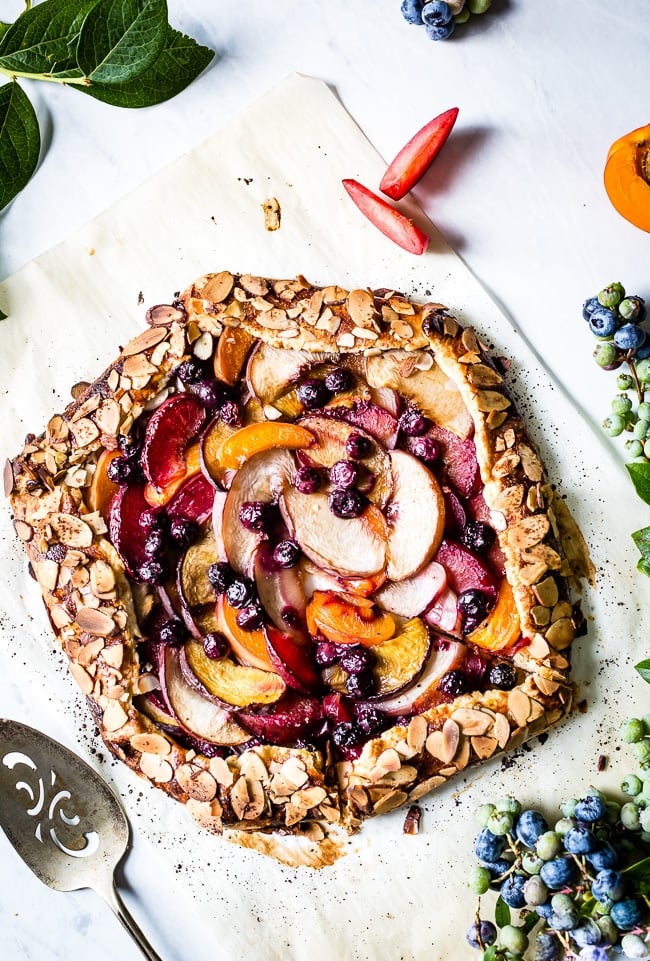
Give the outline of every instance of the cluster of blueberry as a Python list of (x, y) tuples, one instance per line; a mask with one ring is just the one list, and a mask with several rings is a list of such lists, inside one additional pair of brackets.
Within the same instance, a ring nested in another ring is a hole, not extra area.
[[(612, 399), (611, 412), (603, 421), (603, 430), (610, 436), (618, 436), (625, 431), (633, 434), (625, 443), (626, 452), (633, 462), (646, 463), (650, 458), (650, 403), (645, 400), (645, 394), (650, 388), (650, 338), (643, 326), (647, 313), (644, 300), (637, 295), (627, 296), (621, 283), (612, 283), (583, 304), (583, 316), (598, 341), (594, 353), (595, 362), (604, 370), (618, 370), (625, 364), (629, 370), (619, 372), (617, 379), (618, 394)], [(634, 390), (637, 404), (630, 394)]]
[[(530, 956), (537, 961), (557, 961), (561, 958), (585, 961), (604, 961), (616, 955), (639, 959), (650, 959), (650, 903), (647, 896), (650, 889), (650, 714), (643, 718), (626, 721), (621, 730), (621, 739), (632, 744), (639, 764), (636, 774), (626, 777), (620, 788), (632, 800), (622, 805), (592, 788), (579, 799), (571, 798), (560, 804), (561, 818), (551, 827), (539, 811), (525, 808), (513, 797), (481, 805), (476, 814), (482, 829), (475, 841), (475, 853), (480, 862), (470, 873), (469, 885), (479, 896), (494, 888), (499, 891), (494, 923), (479, 916), (467, 933), (468, 944), (482, 951), (484, 961), (515, 961), (529, 949), (529, 932), (538, 929)], [(521, 910), (520, 925), (511, 923), (511, 909)]]
[(492, 0), (402, 0), (401, 7), (402, 14), (407, 22), (414, 25), (424, 25), (428, 36), (433, 40), (441, 40), (449, 38), (457, 25), (467, 22), (472, 14), (481, 14), (487, 11), (491, 5)]

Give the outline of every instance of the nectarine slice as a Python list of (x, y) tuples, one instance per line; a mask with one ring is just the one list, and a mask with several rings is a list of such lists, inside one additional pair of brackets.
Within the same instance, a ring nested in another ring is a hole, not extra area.
[(214, 358), (214, 372), (216, 378), (231, 386), (235, 386), (239, 379), (250, 352), (255, 342), (256, 338), (240, 327), (231, 327), (224, 330), (219, 339)]
[(510, 647), (518, 641), (521, 636), (521, 625), (512, 589), (508, 581), (504, 578), (501, 583), (496, 603), (484, 621), (474, 630), (466, 636), (466, 641), (484, 649), (494, 651), (502, 650)]
[(236, 620), (237, 611), (229, 605), (222, 594), (217, 598), (216, 615), (220, 629), (230, 643), (234, 655), (241, 664), (267, 671), (276, 671), (268, 653), (265, 634), (262, 630), (246, 631), (239, 627)]
[(618, 139), (609, 150), (604, 172), (604, 185), (610, 201), (621, 216), (644, 231), (650, 232), (650, 124), (635, 130)]
[(151, 483), (145, 484), (145, 497), (150, 506), (164, 506), (172, 499), (188, 479), (196, 475), (201, 471), (200, 444), (195, 442), (187, 451), (185, 457), (185, 472), (175, 477), (159, 490)]
[(308, 627), (312, 635), (321, 634), (334, 643), (345, 644), (361, 644), (368, 647), (381, 643), (393, 637), (396, 625), (392, 615), (377, 610), (370, 600), (357, 596), (342, 596), (328, 591), (315, 591), (306, 611)]
[(116, 457), (121, 456), (121, 450), (103, 450), (98, 459), (96, 467), (87, 495), (87, 503), (90, 511), (99, 511), (103, 518), (107, 519), (109, 506), (113, 497), (120, 487), (108, 477), (107, 470), (108, 464)]
[(314, 436), (308, 430), (293, 424), (266, 421), (245, 426), (226, 439), (219, 448), (219, 456), (222, 468), (237, 469), (256, 454), (273, 448), (298, 449), (310, 447), (314, 442)]

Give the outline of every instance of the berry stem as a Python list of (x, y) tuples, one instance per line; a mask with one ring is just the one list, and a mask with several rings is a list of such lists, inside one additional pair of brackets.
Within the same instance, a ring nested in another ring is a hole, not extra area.
[(633, 352), (629, 351), (626, 357), (627, 362), (633, 378), (634, 379), (635, 387), (639, 403), (644, 402), (644, 391), (640, 383), (636, 369), (636, 366), (633, 357)]

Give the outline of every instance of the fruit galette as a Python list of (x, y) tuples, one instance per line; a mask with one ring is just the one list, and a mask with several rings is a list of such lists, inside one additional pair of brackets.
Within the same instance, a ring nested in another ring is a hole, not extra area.
[(148, 326), (95, 383), (74, 388), (74, 402), (38, 438), (31, 435), (7, 474), (16, 531), (23, 540), (54, 628), (111, 751), (190, 808), (200, 823), (215, 830), (299, 832), (318, 842), (334, 823), (352, 831), (366, 818), (414, 801), (464, 769), (543, 731), (567, 713), (571, 703), (568, 650), (581, 620), (568, 595), (568, 580), (592, 575), (583, 542), (561, 499), (554, 495), (495, 365), (472, 329), (464, 329), (439, 304), (418, 305), (392, 290), (316, 288), (303, 279), (271, 280), (224, 271), (203, 277), (177, 301), (148, 310)]

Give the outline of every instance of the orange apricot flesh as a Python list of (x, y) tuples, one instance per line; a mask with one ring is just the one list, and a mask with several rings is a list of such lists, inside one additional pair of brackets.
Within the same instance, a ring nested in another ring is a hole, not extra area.
[(223, 468), (238, 469), (255, 454), (274, 448), (303, 449), (311, 446), (314, 442), (314, 437), (311, 432), (295, 424), (266, 421), (259, 423), (253, 423), (241, 428), (225, 440), (219, 449), (218, 455)]
[(521, 626), (512, 588), (508, 581), (504, 578), (500, 586), (496, 604), (479, 626), (466, 636), (466, 641), (486, 650), (495, 651), (506, 649), (516, 643), (521, 636)]
[(343, 596), (329, 591), (315, 591), (306, 611), (308, 629), (312, 635), (322, 635), (332, 642), (342, 644), (360, 644), (370, 647), (392, 638), (396, 628), (394, 619), (390, 614), (377, 611), (371, 600), (358, 596)]
[(650, 124), (635, 130), (618, 139), (609, 150), (604, 173), (604, 184), (608, 197), (618, 213), (631, 223), (646, 232), (650, 232)]

